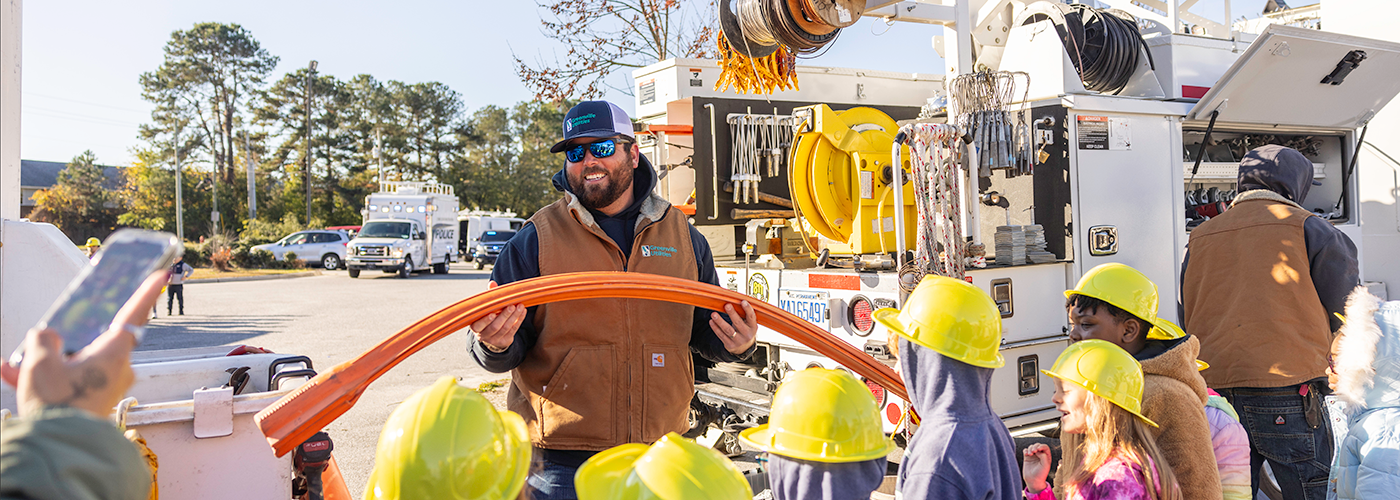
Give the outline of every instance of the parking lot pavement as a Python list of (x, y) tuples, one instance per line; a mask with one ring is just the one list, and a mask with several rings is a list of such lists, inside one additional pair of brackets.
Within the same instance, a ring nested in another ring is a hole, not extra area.
[[(422, 317), (487, 288), (490, 271), (472, 271), (469, 264), (454, 264), (449, 275), (418, 274), (406, 280), (375, 272), (367, 272), (351, 280), (344, 271), (330, 271), (317, 276), (282, 280), (186, 284), (184, 316), (166, 316), (166, 298), (158, 303), (158, 318), (150, 322), (144, 342), (137, 350), (148, 350), (246, 344), (267, 348), (275, 352), (310, 356), (317, 369), (325, 369), (354, 357)], [(399, 402), (442, 376), (455, 376), (469, 387), (510, 376), (485, 372), (470, 359), (465, 331), (442, 340), (407, 359), (372, 384), (351, 410), (327, 427), (335, 444), (335, 455), (353, 495), (362, 493), (372, 468), (376, 443), (383, 423)]]

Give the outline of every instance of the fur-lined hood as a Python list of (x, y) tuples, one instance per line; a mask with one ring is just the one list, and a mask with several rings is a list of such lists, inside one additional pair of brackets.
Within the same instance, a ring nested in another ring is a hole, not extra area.
[(1336, 394), (1354, 411), (1400, 406), (1400, 301), (1384, 302), (1367, 292), (1364, 287), (1358, 287), (1349, 295), (1346, 307), (1346, 321), (1341, 330), (1334, 362), (1337, 375)]

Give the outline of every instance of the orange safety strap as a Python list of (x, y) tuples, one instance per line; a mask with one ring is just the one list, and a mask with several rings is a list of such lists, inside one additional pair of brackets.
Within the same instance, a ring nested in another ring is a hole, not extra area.
[(638, 273), (612, 272), (585, 272), (553, 275), (524, 280), (493, 288), (453, 304), (423, 318), (354, 358), (323, 372), (256, 415), (254, 419), (280, 458), (353, 407), (368, 385), (402, 361), (427, 346), (509, 305), (522, 304), (528, 307), (548, 303), (582, 299), (619, 298), (660, 300), (720, 311), (727, 303), (737, 308), (740, 301), (749, 300), (756, 314), (758, 323), (791, 338), (884, 387), (896, 396), (909, 400), (902, 379), (894, 370), (828, 332), (778, 307), (720, 287), (685, 279)]
[(323, 500), (357, 500), (350, 493), (342, 474), (333, 455), (321, 475)]

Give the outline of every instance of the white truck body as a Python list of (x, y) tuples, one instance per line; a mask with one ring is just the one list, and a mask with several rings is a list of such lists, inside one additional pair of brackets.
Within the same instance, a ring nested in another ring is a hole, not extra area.
[[(1362, 206), (1358, 194), (1364, 172), (1346, 173), (1361, 127), (1400, 91), (1388, 75), (1400, 74), (1400, 44), (1277, 25), (1260, 34), (1224, 40), (1143, 31), (1157, 62), (1155, 74), (1144, 66), (1130, 87), (1137, 95), (1122, 97), (1085, 92), (1057, 37), (1033, 37), (1048, 28), (1008, 22), (1008, 37), (997, 40), (995, 69), (1029, 72), (1033, 83), (1024, 106), (1016, 102), (1008, 110), (1024, 109), (1050, 159), (1037, 165), (1033, 174), (1010, 179), (994, 174), (987, 189), (1010, 199), (1010, 208), (980, 206), (977, 177), (963, 179), (962, 227), (968, 240), (985, 242), (991, 258), (996, 226), (1042, 224), (1055, 260), (1048, 263), (968, 269), (967, 278), (996, 300), (1003, 313), (1002, 354), (1007, 363), (993, 375), (990, 403), (1016, 436), (1053, 428), (1059, 415), (1050, 401), (1054, 385), (1038, 371), (1051, 365), (1068, 342), (1063, 291), (1074, 287), (1081, 275), (1101, 263), (1120, 262), (1141, 270), (1159, 286), (1160, 317), (1180, 323), (1176, 302), (1188, 233), (1186, 191), (1208, 188), (1234, 190), (1237, 161), (1206, 162), (1192, 179), (1193, 162), (1182, 159), (1198, 150), (1212, 110), (1220, 111), (1212, 136), (1213, 144), (1253, 135), (1306, 136), (1320, 141), (1313, 159), (1318, 182), (1302, 206), (1316, 210), (1361, 247)], [(729, 179), (726, 112), (770, 113), (778, 102), (686, 94), (685, 89), (655, 92), (679, 97), (663, 106), (637, 106), (655, 112), (640, 119), (669, 135), (662, 141), (642, 141), (650, 158), (670, 158), (656, 163), (694, 165), (694, 172), (672, 171), (671, 185), (686, 184), (686, 189), (658, 189), (676, 205), (686, 203), (675, 193), (697, 187), (696, 215), (692, 219), (714, 248), (721, 285), (789, 310), (889, 363), (886, 329), (868, 321), (871, 308), (903, 305), (896, 270), (866, 271), (815, 268), (792, 259), (748, 262), (735, 249), (745, 242), (740, 220), (728, 221), (731, 208), (761, 208), (728, 203), (729, 194), (708, 188)], [(814, 366), (840, 368), (830, 360), (768, 329), (759, 329), (760, 355), (745, 368), (721, 367), (710, 370), (710, 383), (699, 385), (701, 399), (760, 417), (785, 373)], [(854, 97), (783, 92), (782, 101), (870, 106), (904, 104), (888, 94)], [(950, 8), (929, 18), (895, 20), (979, 27), (1004, 13), (977, 19), (981, 1), (973, 0), (967, 10)], [(1387, 284), (1367, 270), (1388, 267), (1399, 246), (1378, 254), (1369, 246), (1359, 254), (1362, 281), (1383, 297)], [(1353, 72), (1341, 86), (1317, 85), (1349, 50), (1365, 50), (1371, 67)], [(950, 76), (972, 69), (968, 46), (985, 42), (948, 29)], [(1117, 140), (1105, 149), (1086, 143), (1094, 134), (1080, 132), (1080, 124), (1093, 121), (1111, 123)], [(886, 431), (893, 431), (907, 404), (872, 387), (881, 403)], [(639, 85), (650, 84), (671, 67), (707, 66), (693, 61), (667, 61), (633, 72)], [(1007, 22), (1031, 3), (1012, 0)], [(822, 76), (803, 74), (802, 88), (823, 88), (811, 83)], [(921, 91), (920, 98), (942, 91), (936, 83)], [(772, 248), (760, 238), (755, 258)], [(792, 196), (769, 185), (771, 195)], [(693, 149), (662, 146), (682, 142)]]
[(458, 201), (451, 186), (433, 183), (413, 182), (385, 182), (380, 192), (369, 195), (366, 200), (362, 229), (347, 247), (346, 266), (351, 276), (356, 277), (363, 270), (376, 270), (400, 273), (404, 277), (416, 271), (431, 268), (436, 274), (445, 274), (449, 263), (456, 261), (459, 254), (457, 247), (457, 224), (456, 217)]
[(479, 245), (482, 233), (493, 230), (506, 231), (517, 231), (525, 224), (525, 219), (517, 217), (514, 212), (491, 212), (474, 210), (470, 211), (464, 210), (458, 214), (459, 228), (459, 248), (462, 262), (471, 262), (474, 249)]

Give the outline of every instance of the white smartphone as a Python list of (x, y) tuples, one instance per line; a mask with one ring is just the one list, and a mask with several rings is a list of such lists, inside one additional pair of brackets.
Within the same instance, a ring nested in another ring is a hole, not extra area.
[[(93, 259), (93, 265), (83, 269), (58, 298), (36, 327), (55, 329), (64, 341), (64, 350), (70, 354), (79, 351), (109, 329), (115, 316), (148, 277), (157, 271), (170, 266), (183, 252), (183, 246), (174, 234), (137, 229), (122, 229), (110, 236)], [(11, 357), (11, 363), (18, 365), (22, 357), (23, 344)]]

